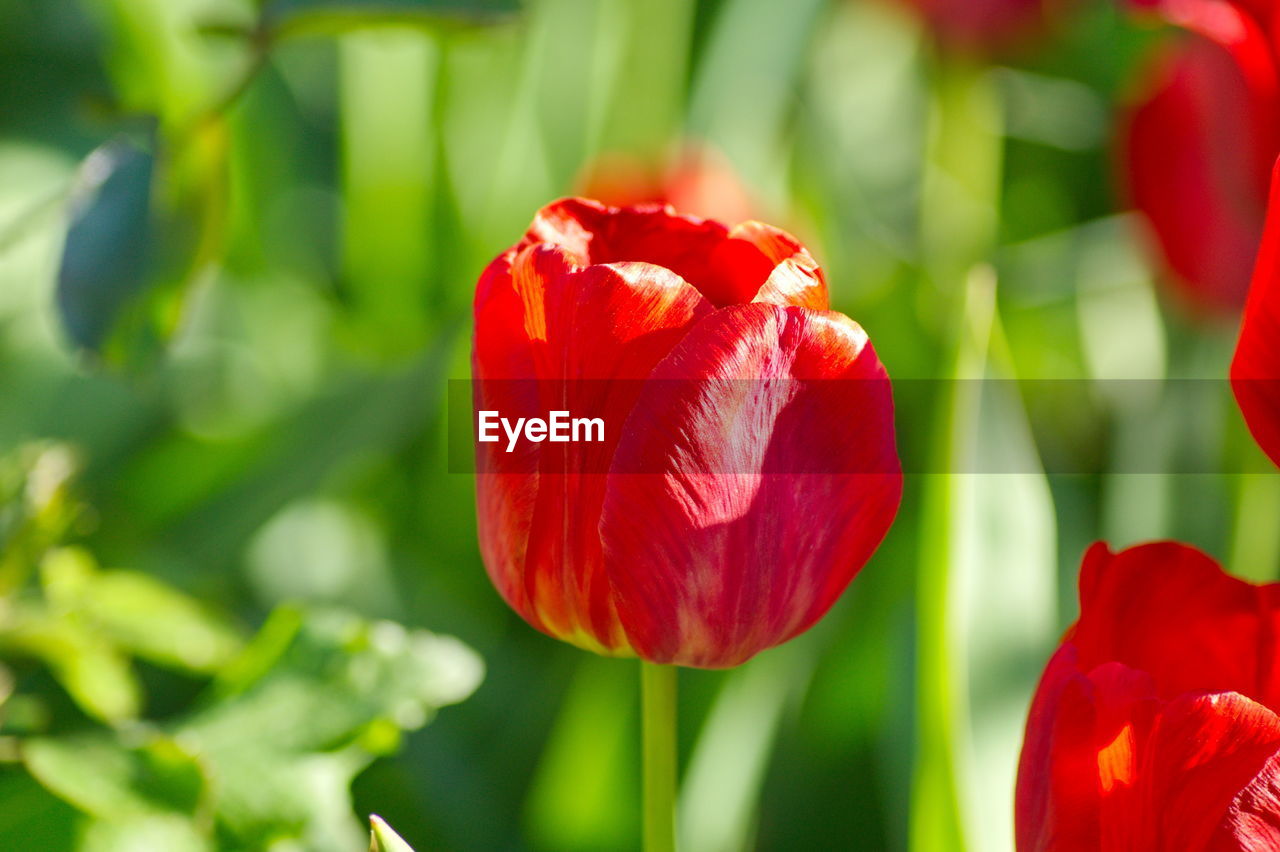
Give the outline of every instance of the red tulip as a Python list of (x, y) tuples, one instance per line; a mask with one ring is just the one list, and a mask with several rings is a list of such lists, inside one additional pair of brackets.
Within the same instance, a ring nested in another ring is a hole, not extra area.
[(807, 629), (827, 611), (879, 544), (896, 513), (902, 487), (893, 434), (891, 393), (886, 374), (862, 328), (828, 308), (824, 275), (802, 245), (780, 230), (753, 221), (728, 228), (719, 222), (682, 216), (657, 205), (617, 208), (570, 198), (542, 209), (521, 241), (494, 260), (482, 276), (476, 293), (473, 362), (476, 410), (536, 411), (549, 394), (559, 408), (600, 412), (609, 425), (600, 443), (527, 443), (514, 455), (501, 444), (477, 443), (480, 548), (490, 577), (509, 604), (538, 630), (598, 652), (701, 667), (730, 667)]
[(968, 53), (983, 53), (1012, 46), (1042, 30), (1057, 3), (1052, 0), (902, 0), (919, 14), (930, 31), (943, 47)]
[(1265, 231), (1253, 275), (1236, 352), (1231, 367), (1231, 379), (1234, 392), (1251, 432), (1262, 448), (1276, 464), (1280, 466), (1280, 163), (1272, 182), (1271, 198)]
[(1280, 88), (1277, 83), (1278, 55), (1271, 2), (1214, 0), (1148, 0), (1137, 5), (1152, 7), (1163, 19), (1186, 30), (1184, 36), (1163, 50), (1152, 64), (1140, 98), (1125, 121), (1123, 150), (1130, 200), (1145, 217), (1174, 282), (1195, 307), (1235, 310), (1243, 303), (1262, 228), (1269, 169), (1280, 150)]
[(1016, 798), (1016, 835), (1018, 852), (1183, 852), (1280, 849), (1280, 631), (1280, 585), (1256, 586), (1226, 575), (1210, 557), (1186, 545), (1169, 542), (1137, 546), (1114, 555), (1103, 543), (1087, 552), (1080, 576), (1081, 615), (1048, 665), (1032, 703), (1019, 767)]
[(619, 153), (601, 155), (588, 166), (578, 183), (581, 194), (614, 206), (629, 206), (648, 203), (668, 204), (679, 210), (702, 217), (736, 222), (752, 217), (752, 203), (739, 178), (722, 155), (705, 146), (689, 144), (667, 163), (660, 164)]

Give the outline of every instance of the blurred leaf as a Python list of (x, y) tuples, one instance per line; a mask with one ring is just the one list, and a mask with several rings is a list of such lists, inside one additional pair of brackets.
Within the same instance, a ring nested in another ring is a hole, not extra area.
[(276, 39), (306, 35), (337, 35), (370, 27), (393, 26), (412, 26), (438, 30), (500, 20), (520, 9), (517, 0), (270, 0), (265, 5), (263, 18)]
[(96, 0), (86, 5), (111, 41), (104, 60), (112, 78), (115, 98), (127, 113), (156, 115), (167, 140), (175, 129), (189, 126), (206, 109), (213, 94), (225, 80), (233, 78), (241, 69), (242, 51), (221, 49), (198, 32), (203, 16), (215, 12), (216, 4), (167, 0)]
[(207, 744), (239, 743), (242, 730), (253, 730), (269, 748), (284, 751), (328, 750), (355, 741), (369, 725), (383, 718), (408, 731), (422, 726), (436, 708), (465, 699), (481, 681), (483, 666), (477, 655), (457, 640), (383, 621), (370, 622), (340, 611), (299, 611), (281, 607), (237, 664), (238, 677), (219, 683), (222, 700), (197, 715), (184, 729)]
[(19, 767), (10, 767), (0, 771), (0, 839), (0, 848), (25, 852), (39, 850), (63, 850), (73, 848), (76, 825), (76, 812), (67, 804), (55, 796)]
[(294, 498), (311, 494), (347, 459), (373, 450), (395, 452), (420, 436), (421, 424), (431, 418), (441, 399), (423, 389), (442, 386), (446, 355), (454, 339), (451, 329), (411, 367), (388, 374), (350, 378), (340, 381), (257, 440), (217, 446), (193, 440), (185, 442), (182, 464), (217, 466), (224, 475), (212, 483), (196, 482), (209, 492), (190, 497), (193, 504), (188, 515), (163, 527), (173, 545), (230, 570), (231, 555), (242, 551), (248, 539)]
[[(34, 738), (23, 743), (22, 758), (29, 771), (52, 792), (98, 821), (88, 831), (99, 849), (205, 849), (215, 822), (248, 848), (263, 848), (283, 838), (299, 840), (308, 850), (342, 852), (360, 846), (362, 833), (352, 811), (349, 788), (353, 778), (377, 755), (398, 745), (400, 732), (423, 726), (437, 707), (464, 699), (479, 683), (482, 667), (477, 655), (455, 640), (385, 622), (369, 622), (349, 614), (282, 609), (267, 625), (203, 708), (154, 732), (134, 729), (58, 738)], [(146, 837), (174, 837), (149, 847), (119, 845), (135, 839), (132, 826)]]
[(214, 848), (211, 842), (201, 835), (188, 820), (172, 816), (151, 816), (126, 820), (99, 820), (90, 824), (82, 836), (77, 852), (154, 852), (159, 849), (168, 852), (205, 852)]
[(413, 852), (412, 847), (407, 843), (379, 817), (375, 815), (370, 817), (371, 833), (370, 852)]
[(23, 762), (31, 773), (50, 790), (85, 813), (100, 819), (111, 821), (165, 815), (182, 815), (194, 820), (207, 821), (206, 780), (198, 760), (172, 739), (155, 733), (145, 744), (130, 748), (109, 734), (92, 734), (60, 739), (45, 738), (28, 740), (22, 745)]
[(1005, 68), (997, 72), (1007, 112), (1006, 133), (1010, 136), (1068, 150), (1089, 150), (1100, 146), (1107, 137), (1108, 105), (1088, 86), (1075, 81)]
[(80, 466), (76, 454), (67, 445), (56, 443), (31, 443), (0, 458), (0, 593), (8, 593), (22, 586), (47, 549), (55, 544), (81, 515), (82, 508), (71, 495), (69, 484)]
[(669, 153), (668, 148), (678, 136), (688, 77), (689, 55), (694, 6), (682, 0), (625, 0), (606, 7), (616, 16), (617, 37), (615, 43), (604, 45), (603, 49), (616, 54), (617, 73), (612, 90), (602, 94), (604, 115), (600, 141), (604, 150), (621, 150), (647, 156), (661, 156)]
[(725, 0), (699, 62), (694, 66), (687, 122), (692, 135), (722, 149), (748, 184), (759, 191), (762, 198), (780, 205), (785, 196), (785, 158), (779, 156), (779, 148), (787, 142), (787, 125), (795, 87), (807, 58), (814, 29), (825, 4), (819, 0), (795, 0), (786, 4), (769, 0)]
[(79, 622), (51, 611), (38, 601), (12, 599), (0, 612), (0, 651), (41, 659), (80, 708), (89, 715), (107, 722), (119, 722), (135, 718), (141, 706), (141, 689), (126, 657), (115, 647)]
[(83, 163), (71, 199), (71, 222), (63, 249), (57, 287), (57, 304), (64, 328), (74, 345), (121, 364), (144, 364), (153, 359), (177, 328), (186, 294), (221, 255), (225, 239), (227, 144), (225, 121), (215, 116), (199, 123), (171, 141), (161, 158), (154, 130), (145, 146), (121, 138), (94, 151)]
[(397, 745), (399, 731), (420, 728), (438, 707), (464, 699), (478, 685), (483, 668), (477, 655), (455, 640), (385, 622), (369, 622), (341, 612), (307, 612), (285, 608), (278, 611), (235, 667), (237, 674), (220, 683), (217, 701), (179, 726), (179, 738), (208, 760), (219, 783), (218, 818), (245, 843), (275, 835), (286, 826), (321, 849), (343, 849), (342, 841), (354, 832), (348, 789), (352, 779), (374, 755)]
[(495, 13), (516, 12), (520, 7), (518, 0), (269, 0), (264, 5), (267, 15), (279, 15), (303, 11), (338, 10), (370, 14), (382, 11), (411, 11), (423, 13), (467, 18), (481, 17)]
[(758, 817), (760, 796), (786, 704), (797, 700), (808, 687), (815, 663), (814, 642), (801, 640), (770, 651), (729, 672), (699, 736), (686, 773), (678, 810), (680, 848), (710, 852), (734, 852), (750, 848)]
[(927, 476), (922, 487), (921, 548), (916, 591), (917, 669), (916, 720), (917, 752), (914, 763), (910, 820), (910, 848), (918, 852), (967, 849), (961, 786), (966, 757), (968, 713), (961, 625), (957, 608), (958, 567), (968, 478), (953, 472), (972, 469), (974, 448), (979, 422), (981, 379), (985, 374), (995, 312), (996, 277), (988, 267), (971, 270), (962, 293), (962, 323), (952, 349), (947, 390), (940, 399), (933, 426), (935, 476)]
[(637, 782), (639, 766), (635, 749), (637, 693), (634, 667), (589, 655), (582, 655), (572, 686), (562, 700), (555, 725), (545, 742), (524, 810), (535, 848), (571, 852), (624, 847), (640, 828), (634, 803), (640, 791)]
[(158, 664), (200, 672), (213, 672), (227, 663), (240, 649), (240, 638), (233, 628), (197, 601), (146, 575), (127, 571), (99, 571), (89, 555), (80, 549), (63, 549), (50, 554), (41, 566), (43, 583), (49, 603), (61, 613), (72, 616), (102, 633), (123, 650)]
[[(882, 3), (834, 3), (815, 35), (803, 97), (810, 106), (797, 115), (797, 141), (793, 161), (795, 201), (808, 209), (806, 226), (822, 231), (822, 245), (809, 244), (829, 277), (833, 303), (856, 317), (875, 336), (878, 353), (893, 375), (928, 375), (934, 367), (929, 348), (920, 346), (917, 312), (904, 307), (912, 288), (894, 285), (903, 265), (911, 261), (918, 225), (925, 92), (918, 65), (916, 36), (898, 8)], [(868, 310), (878, 302), (885, 303), (877, 316)]]
[(144, 289), (149, 271), (149, 244), (151, 233), (151, 198), (155, 159), (153, 154), (128, 140), (120, 139), (105, 145), (90, 154), (81, 167), (71, 201), (71, 222), (63, 251), (57, 286), (57, 304), (65, 328), (75, 345), (95, 351), (102, 346), (123, 307)]
[(1013, 852), (1013, 796), (1025, 717), (1044, 662), (1057, 636), (1056, 514), (1049, 484), (1041, 466), (998, 315), (993, 317), (992, 348), (982, 392), (973, 432), (978, 473), (955, 476), (958, 495), (953, 518), (955, 544), (952, 563), (956, 635), (963, 635), (959, 670), (968, 675), (960, 695), (966, 706), (959, 712), (969, 723), (968, 740), (960, 751), (969, 759), (957, 763), (968, 774), (961, 776), (969, 847), (987, 852)]
[(349, 333), (360, 350), (403, 358), (421, 350), (431, 324), (429, 294), (437, 271), (431, 262), (432, 249), (436, 132), (431, 119), (440, 49), (435, 40), (419, 32), (354, 33), (340, 39), (340, 101), (342, 113), (343, 284), (353, 326)]

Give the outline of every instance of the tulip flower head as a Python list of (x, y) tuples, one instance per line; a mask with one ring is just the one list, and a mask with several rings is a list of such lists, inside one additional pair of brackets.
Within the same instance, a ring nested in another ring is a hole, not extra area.
[(1046, 0), (902, 0), (914, 9), (937, 42), (946, 49), (971, 54), (984, 54), (1013, 47), (1042, 30), (1056, 3)]
[(1018, 774), (1016, 798), (1016, 836), (1018, 852), (1190, 850), (1280, 850), (1280, 632), (1280, 584), (1258, 586), (1227, 576), (1211, 558), (1187, 545), (1167, 542), (1138, 546), (1114, 554), (1100, 542), (1087, 551), (1080, 575), (1080, 616), (1047, 666), (1031, 706)]
[(566, 199), (544, 207), (520, 242), (497, 257), (483, 273), (476, 292), (473, 365), (475, 409), (531, 416), (549, 409), (594, 413), (607, 424), (601, 442), (524, 441), (511, 453), (503, 442), (477, 443), (479, 544), (488, 573), (505, 600), (535, 628), (596, 652), (699, 667), (730, 667), (809, 628), (826, 612), (875, 550), (893, 520), (901, 494), (889, 382), (864, 330), (845, 316), (829, 311), (824, 275), (802, 245), (780, 230), (752, 221), (733, 226), (685, 216), (659, 205), (616, 208), (582, 199)]
[(1280, 150), (1280, 57), (1273, 4), (1262, 0), (1147, 0), (1134, 3), (1185, 31), (1153, 58), (1135, 103), (1123, 124), (1122, 155), (1130, 200), (1147, 221), (1155, 245), (1181, 295), (1194, 307), (1233, 311), (1243, 304), (1263, 225), (1270, 168)]
[(1272, 181), (1271, 197), (1263, 239), (1257, 258), (1236, 351), (1230, 373), (1233, 391), (1252, 434), (1274, 463), (1280, 466), (1280, 162)]

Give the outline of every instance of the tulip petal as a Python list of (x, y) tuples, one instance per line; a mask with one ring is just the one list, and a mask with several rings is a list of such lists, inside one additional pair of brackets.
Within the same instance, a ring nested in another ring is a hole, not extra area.
[(756, 221), (748, 221), (731, 228), (729, 235), (732, 241), (748, 243), (762, 254), (773, 266), (772, 272), (751, 301), (779, 305), (791, 305), (819, 310), (829, 309), (829, 297), (825, 278), (818, 264), (799, 241), (784, 231)]
[(1275, 76), (1268, 63), (1258, 65), (1265, 56), (1266, 36), (1274, 22), (1274, 0), (1130, 0), (1130, 5), (1140, 9), (1152, 10), (1166, 21), (1217, 43), (1235, 54), (1240, 64), (1261, 89), (1275, 86)]
[(1030, 708), (1019, 764), (1015, 806), (1015, 832), (1017, 849), (1021, 852), (1048, 852), (1055, 849), (1088, 848), (1098, 846), (1097, 789), (1086, 780), (1094, 777), (1095, 769), (1090, 760), (1095, 753), (1091, 747), (1080, 747), (1078, 743), (1092, 744), (1093, 715), (1088, 683), (1079, 670), (1074, 647), (1067, 643), (1057, 651), (1047, 666)]
[(1234, 310), (1243, 302), (1262, 226), (1266, 174), (1278, 143), (1276, 118), (1280, 111), (1274, 64), (1265, 34), (1249, 19), (1222, 2), (1212, 6), (1225, 9), (1229, 22), (1188, 14), (1177, 21), (1197, 32), (1165, 54), (1155, 68), (1151, 93), (1128, 117), (1124, 143), (1130, 201), (1146, 216), (1167, 262), (1186, 295), (1197, 305)]
[(561, 247), (580, 265), (638, 262), (664, 267), (686, 280), (716, 306), (750, 303), (755, 300), (823, 309), (827, 308), (827, 288), (818, 266), (798, 242), (784, 232), (752, 221), (730, 229), (716, 221), (678, 215), (670, 207), (654, 204), (615, 209), (591, 200), (572, 198), (556, 202), (542, 209), (518, 248), (544, 243)]
[(1115, 661), (1151, 673), (1160, 695), (1168, 699), (1185, 692), (1238, 692), (1269, 705), (1278, 696), (1272, 648), (1275, 643), (1275, 589), (1255, 586), (1225, 574), (1211, 558), (1192, 547), (1173, 541), (1136, 546), (1113, 555), (1101, 542), (1087, 552), (1080, 576), (1081, 616), (1071, 636), (1084, 667)]
[[(668, 270), (644, 264), (579, 267), (566, 250), (534, 243), (497, 259), (486, 273), (477, 292), (473, 369), (477, 410), (496, 410), (506, 417), (544, 416), (549, 409), (588, 412), (613, 424), (624, 422), (642, 383), (604, 379), (643, 379), (710, 306), (694, 288)], [(477, 497), (481, 551), (494, 584), (509, 604), (539, 629), (597, 651), (626, 652), (602, 567), (597, 527), (607, 467), (618, 435), (606, 429), (604, 442), (522, 443), (516, 452), (507, 452), (504, 442), (477, 444)]]
[(1015, 810), (1017, 848), (1022, 852), (1076, 852), (1087, 849), (1119, 852), (1136, 848), (1132, 843), (1138, 829), (1133, 808), (1140, 744), (1148, 737), (1157, 704), (1149, 675), (1114, 662), (1085, 673), (1080, 668), (1076, 648), (1068, 642), (1051, 659), (1033, 700), (1018, 769)]
[(1047, 668), (1033, 702), (1019, 766), (1016, 807), (1016, 835), (1019, 852), (1050, 852), (1215, 849), (1274, 849), (1235, 842), (1269, 835), (1257, 834), (1277, 820), (1277, 749), (1280, 745), (1280, 719), (1271, 710), (1237, 693), (1186, 694), (1159, 707), (1149, 675), (1118, 663), (1108, 663), (1082, 675), (1075, 647), (1069, 642), (1057, 652)]
[[(625, 426), (609, 476), (600, 530), (619, 615), (632, 645), (647, 660), (705, 667), (729, 667), (806, 629), (825, 613), (882, 540), (895, 514), (901, 494), (901, 478), (894, 443), (891, 391), (884, 371), (862, 329), (842, 315), (753, 303), (719, 310), (699, 323), (657, 368)], [(846, 380), (827, 387), (814, 380)]]
[(1261, 771), (1280, 746), (1280, 717), (1264, 706), (1236, 693), (1182, 695), (1163, 708), (1147, 745), (1141, 770), (1143, 803), (1139, 811), (1144, 820), (1145, 835), (1137, 837), (1132, 848), (1180, 850), (1205, 849), (1225, 818), (1234, 799)]
[(1280, 753), (1273, 753), (1255, 778), (1237, 794), (1209, 847), (1212, 852), (1272, 852), (1280, 847)]
[(1016, 835), (1019, 852), (1073, 852), (1077, 850), (1271, 850), (1280, 834), (1280, 719), (1275, 712), (1275, 616), (1280, 596), (1278, 585), (1255, 586), (1227, 576), (1209, 557), (1186, 545), (1169, 542), (1134, 547), (1114, 555), (1101, 543), (1087, 552), (1080, 579), (1081, 616), (1048, 666), (1032, 703), (1019, 767)]
[(1236, 351), (1231, 366), (1232, 387), (1241, 410), (1254, 437), (1273, 462), (1280, 466), (1280, 163), (1273, 177), (1267, 222), (1257, 260)]

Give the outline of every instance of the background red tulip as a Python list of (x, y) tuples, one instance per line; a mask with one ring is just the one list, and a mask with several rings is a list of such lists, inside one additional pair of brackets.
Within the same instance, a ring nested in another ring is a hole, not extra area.
[(580, 194), (614, 206), (629, 206), (648, 203), (668, 204), (685, 213), (732, 223), (752, 217), (752, 202), (738, 176), (724, 157), (709, 147), (690, 144), (685, 146), (670, 162), (658, 163), (621, 153), (604, 154), (591, 163), (578, 181)]
[(1019, 852), (1058, 850), (1256, 850), (1280, 848), (1280, 668), (1280, 585), (1256, 586), (1226, 575), (1212, 559), (1187, 545), (1169, 542), (1134, 547), (1114, 555), (1104, 544), (1094, 545), (1085, 556), (1080, 577), (1081, 615), (1048, 665), (1031, 707), (1018, 775), (1016, 811)]
[(1236, 352), (1231, 368), (1231, 379), (1234, 392), (1251, 432), (1262, 448), (1276, 464), (1280, 466), (1280, 165), (1272, 184), (1267, 224), (1255, 267)]
[(1044, 0), (903, 0), (915, 9), (937, 40), (946, 47), (967, 52), (983, 52), (1010, 46), (1042, 29), (1052, 7), (1058, 4)]
[[(731, 228), (654, 205), (619, 209), (574, 198), (543, 208), (522, 240), (492, 263), (480, 279), (475, 302), (474, 371), (477, 407), (520, 412), (537, 410), (548, 381), (564, 409), (601, 411), (612, 427), (598, 444), (530, 444), (523, 454), (507, 454), (497, 444), (479, 444), (477, 484), (481, 549), (488, 572), (506, 601), (539, 630), (593, 650), (661, 662), (717, 668), (736, 664), (807, 629), (826, 612), (887, 533), (902, 489), (893, 434), (892, 401), (886, 374), (860, 326), (828, 309), (826, 284), (818, 265), (791, 236), (753, 221)], [(813, 380), (845, 380), (836, 392), (822, 390)], [(496, 380), (541, 379), (541, 385)]]
[(1124, 122), (1123, 157), (1131, 201), (1146, 218), (1162, 256), (1184, 296), (1198, 306), (1234, 310), (1243, 303), (1263, 223), (1269, 169), (1280, 149), (1280, 90), (1277, 86), (1277, 60), (1271, 3), (1216, 0), (1165, 0), (1135, 4), (1153, 9), (1164, 20), (1183, 28), (1186, 34), (1156, 55), (1140, 88), (1140, 97)]

